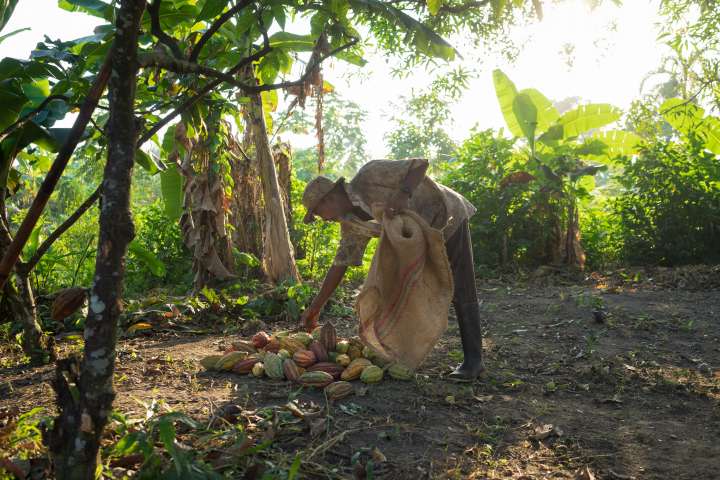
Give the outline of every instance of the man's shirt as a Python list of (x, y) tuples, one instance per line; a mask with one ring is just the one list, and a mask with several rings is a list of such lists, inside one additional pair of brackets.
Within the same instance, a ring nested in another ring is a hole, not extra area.
[[(350, 182), (344, 185), (349, 198), (355, 207), (365, 213), (367, 218), (373, 217), (373, 208), (383, 208), (399, 190), (410, 169), (428, 162), (423, 159), (410, 159), (406, 160), (373, 160), (364, 165)], [(468, 219), (476, 212), (476, 208), (460, 194), (449, 188), (444, 186), (426, 176), (413, 193), (409, 201), (409, 209), (417, 213), (434, 228), (443, 231), (445, 239), (450, 238), (464, 220)], [(362, 219), (355, 213), (350, 213), (341, 218), (341, 240), (333, 264), (340, 266), (360, 266), (370, 238), (379, 236), (380, 228), (379, 223)]]

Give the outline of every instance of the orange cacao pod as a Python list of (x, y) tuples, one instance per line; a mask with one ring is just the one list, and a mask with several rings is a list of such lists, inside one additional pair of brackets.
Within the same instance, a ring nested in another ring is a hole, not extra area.
[(300, 370), (297, 365), (294, 361), (290, 359), (286, 359), (283, 363), (283, 370), (286, 378), (291, 381), (296, 382), (301, 374)]
[(361, 375), (364, 369), (372, 364), (368, 359), (362, 358), (354, 359), (343, 372), (341, 375), (341, 379), (347, 381), (358, 379)]
[(280, 349), (280, 344), (279, 340), (275, 337), (270, 337), (269, 341), (267, 343), (264, 348), (265, 351), (270, 352), (277, 353)]
[(261, 349), (265, 347), (270, 340), (270, 336), (264, 331), (260, 331), (255, 334), (252, 338), (252, 342), (253, 346), (257, 349)]
[(309, 350), (313, 352), (318, 362), (328, 362), (328, 355), (326, 350), (321, 343), (317, 341), (313, 341), (309, 346)]
[(56, 321), (61, 321), (74, 313), (81, 308), (87, 298), (86, 289), (79, 287), (71, 287), (59, 291), (53, 302), (51, 312), (52, 319)]
[(308, 367), (316, 363), (317, 360), (313, 352), (309, 350), (300, 350), (295, 352), (293, 356), (293, 360), (301, 367)]
[(333, 376), (334, 380), (339, 380), (343, 371), (344, 371), (344, 367), (335, 363), (327, 362), (319, 362), (307, 368), (307, 372), (321, 371), (325, 372)]

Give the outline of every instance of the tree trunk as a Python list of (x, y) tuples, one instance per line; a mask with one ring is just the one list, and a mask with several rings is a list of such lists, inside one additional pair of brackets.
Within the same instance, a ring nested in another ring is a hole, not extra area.
[(567, 230), (565, 240), (565, 264), (572, 267), (575, 267), (582, 271), (584, 267), (586, 256), (580, 241), (579, 214), (577, 206), (574, 199), (570, 199), (568, 204), (567, 223)]
[(99, 222), (100, 226), (95, 274), (84, 332), (85, 345), (82, 364), (76, 356), (58, 362), (53, 386), (57, 395), (59, 414), (50, 433), (49, 446), (54, 463), (54, 472), (57, 479), (94, 479), (97, 472), (100, 440), (115, 396), (113, 381), (118, 320), (127, 248), (134, 235), (134, 228), (130, 211), (130, 185), (135, 153), (137, 132), (133, 114), (137, 71), (137, 45), (139, 24), (146, 0), (122, 0), (118, 12), (109, 86), (108, 157), (104, 172), (103, 189)]
[[(231, 174), (234, 184), (232, 191), (230, 220), (233, 227), (233, 245), (241, 252), (253, 254), (258, 258), (262, 258), (262, 233), (263, 229), (262, 189), (259, 179), (259, 169), (256, 157), (246, 134), (242, 145), (237, 144), (233, 138), (231, 149), (235, 157), (231, 163)], [(245, 133), (249, 132), (249, 127)]]
[(264, 202), (265, 214), (263, 268), (269, 281), (276, 283), (286, 280), (299, 281), (300, 279), (295, 262), (293, 249), (290, 239), (284, 204), (281, 193), (272, 152), (269, 144), (260, 95), (252, 95), (248, 108), (248, 114), (253, 137), (256, 149), (256, 154), (260, 172)]
[[(30, 359), (32, 365), (42, 365), (55, 360), (54, 339), (45, 335), (37, 319), (37, 312), (31, 284), (27, 274), (16, 272), (15, 277), (17, 281), (13, 283), (12, 279), (4, 284), (0, 301), (0, 318), (7, 318), (22, 325), (23, 335), (21, 344), (24, 352)], [(4, 254), (12, 241), (11, 235), (8, 227), (5, 223), (5, 213), (4, 190), (0, 189), (0, 211), (0, 257)]]

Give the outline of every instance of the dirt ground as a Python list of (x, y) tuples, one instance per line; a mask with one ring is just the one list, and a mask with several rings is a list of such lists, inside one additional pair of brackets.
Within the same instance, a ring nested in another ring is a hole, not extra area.
[[(134, 416), (143, 416), (147, 402), (163, 398), (169, 406), (204, 421), (234, 404), (243, 413), (284, 406), (293, 397), (300, 409), (322, 413), (321, 428), (307, 432), (302, 425), (275, 426), (272, 451), (287, 455), (302, 450), (301, 478), (354, 478), (351, 463), (359, 458), (374, 458), (374, 478), (393, 479), (453, 478), (576, 479), (720, 479), (720, 290), (661, 289), (655, 285), (611, 285), (598, 278), (578, 285), (536, 285), (483, 281), (478, 284), (487, 331), (484, 341), (487, 372), (480, 381), (468, 385), (454, 384), (444, 378), (462, 350), (455, 320), (414, 381), (386, 380), (375, 386), (356, 385), (356, 394), (328, 407), (321, 392), (300, 390), (286, 383), (203, 371), (196, 361), (215, 352), (234, 338), (167, 331), (122, 340), (119, 346), (116, 409)], [(0, 413), (42, 405), (52, 409), (51, 368), (26, 369), (7, 367), (0, 369)], [(355, 334), (352, 318), (335, 318), (340, 334)]]

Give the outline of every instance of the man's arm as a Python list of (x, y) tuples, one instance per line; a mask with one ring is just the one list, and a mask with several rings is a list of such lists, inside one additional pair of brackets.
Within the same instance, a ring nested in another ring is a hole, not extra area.
[(344, 265), (334, 265), (329, 268), (320, 290), (308, 308), (302, 314), (301, 318), (304, 328), (309, 332), (318, 326), (318, 318), (320, 313), (330, 297), (341, 282), (348, 267)]
[(408, 207), (408, 203), (413, 193), (425, 177), (429, 164), (427, 160), (423, 159), (413, 159), (406, 175), (400, 183), (399, 189), (387, 205), (386, 212), (391, 217), (396, 213)]

